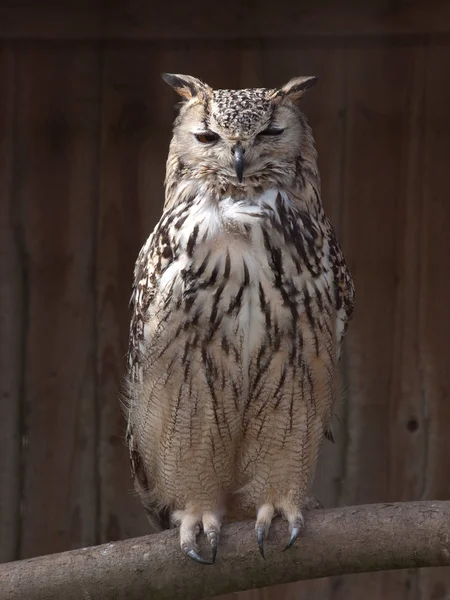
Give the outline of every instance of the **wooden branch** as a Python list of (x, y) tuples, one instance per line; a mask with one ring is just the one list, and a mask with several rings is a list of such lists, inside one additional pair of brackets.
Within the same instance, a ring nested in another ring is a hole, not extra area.
[(417, 0), (413, 2), (399, 2), (395, 0), (342, 0), (338, 2), (329, 0), (278, 0), (275, 10), (270, 0), (226, 0), (216, 3), (213, 11), (209, 0), (174, 0), (164, 3), (111, 0), (104, 2), (93, 0), (67, 0), (61, 3), (50, 0), (21, 0), (21, 2), (0, 2), (0, 36), (5, 39), (131, 39), (140, 40), (269, 38), (274, 37), (285, 39), (290, 36), (391, 35), (406, 35), (441, 34), (450, 32), (450, 6), (446, 0)]
[(450, 565), (450, 501), (367, 505), (328, 510), (320, 510), (307, 514), (305, 533), (288, 552), (281, 552), (287, 539), (287, 524), (279, 519), (274, 522), (266, 548), (266, 562), (259, 556), (254, 533), (254, 523), (250, 521), (230, 524), (223, 528), (217, 563), (212, 566), (197, 565), (182, 555), (178, 543), (178, 532), (173, 530), (154, 535), (0, 565), (0, 599), (5, 600), (97, 600), (144, 600), (183, 600), (208, 598), (219, 594), (301, 580), (335, 575), (393, 569)]

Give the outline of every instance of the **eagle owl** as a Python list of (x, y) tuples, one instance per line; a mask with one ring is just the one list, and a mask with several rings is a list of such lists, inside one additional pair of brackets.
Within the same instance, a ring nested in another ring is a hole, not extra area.
[(179, 524), (181, 549), (197, 562), (210, 563), (197, 552), (196, 537), (202, 530), (210, 542), (214, 563), (222, 521), (256, 517), (256, 538), (261, 552), (274, 515), (284, 516), (289, 526), (288, 547), (294, 542), (303, 526), (302, 512), (312, 481), (323, 436), (328, 434), (336, 392), (336, 374), (342, 343), (353, 308), (355, 287), (321, 202), (317, 156), (311, 130), (299, 106), (301, 97), (317, 81), (316, 77), (296, 77), (280, 88), (216, 90), (192, 76), (165, 74), (163, 78), (183, 99), (174, 126), (167, 164), (166, 196), (162, 217), (140, 252), (135, 266), (126, 391), (128, 419), (127, 436), (135, 485), (152, 523), (162, 528)]

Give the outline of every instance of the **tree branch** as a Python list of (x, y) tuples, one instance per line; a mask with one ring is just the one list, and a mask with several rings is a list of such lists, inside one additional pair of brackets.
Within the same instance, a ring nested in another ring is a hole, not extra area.
[(220, 594), (300, 580), (353, 573), (393, 569), (450, 565), (450, 502), (416, 502), (408, 503), (367, 505), (327, 510), (319, 510), (306, 514), (306, 530), (292, 549), (281, 553), (287, 539), (287, 524), (279, 519), (274, 522), (266, 547), (266, 563), (260, 557), (255, 539), (254, 522), (239, 522), (224, 526), (220, 542), (217, 563), (211, 567), (195, 564), (181, 554), (176, 529), (148, 536), (0, 565), (0, 599), (5, 600), (122, 600), (175, 600), (204, 599)]

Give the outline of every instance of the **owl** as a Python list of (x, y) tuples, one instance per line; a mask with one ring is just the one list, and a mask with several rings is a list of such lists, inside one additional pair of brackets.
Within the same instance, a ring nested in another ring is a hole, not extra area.
[[(127, 438), (135, 487), (154, 527), (179, 526), (180, 548), (195, 561), (209, 564), (216, 559), (221, 525), (226, 521), (255, 518), (256, 541), (264, 558), (264, 545), (273, 517), (280, 514), (287, 522), (287, 548), (293, 544), (302, 530), (304, 510), (324, 435), (330, 437), (330, 425), (337, 388), (337, 369), (344, 337), (354, 304), (354, 287), (345, 259), (322, 206), (316, 148), (309, 124), (300, 109), (302, 95), (316, 83), (317, 77), (296, 77), (280, 88), (215, 89), (193, 76), (164, 73), (163, 78), (182, 98), (170, 145), (165, 182), (166, 195), (162, 216), (141, 250), (135, 265), (126, 385)], [(210, 544), (212, 560), (200, 555), (196, 539), (203, 532)]]

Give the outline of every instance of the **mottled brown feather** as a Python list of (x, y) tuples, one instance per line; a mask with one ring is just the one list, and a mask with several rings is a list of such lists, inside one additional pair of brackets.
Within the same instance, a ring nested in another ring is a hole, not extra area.
[[(274, 512), (282, 512), (294, 529), (302, 521), (301, 510), (310, 489), (323, 436), (332, 439), (330, 424), (336, 393), (336, 376), (341, 347), (354, 306), (354, 287), (345, 259), (321, 204), (316, 152), (310, 127), (298, 106), (298, 85), (287, 85), (279, 95), (274, 89), (212, 90), (202, 82), (176, 75), (174, 86), (186, 99), (176, 120), (167, 164), (166, 200), (162, 217), (139, 254), (134, 273), (127, 382), (128, 442), (135, 486), (152, 520), (167, 528), (169, 515), (181, 525), (181, 543), (185, 551), (195, 547), (195, 529), (200, 522), (211, 539), (217, 535), (223, 518), (246, 518), (258, 512), (257, 524), (268, 528)], [(237, 142), (245, 151), (244, 180), (240, 184), (232, 165)], [(201, 131), (214, 131), (213, 142), (204, 144), (195, 137)]]

